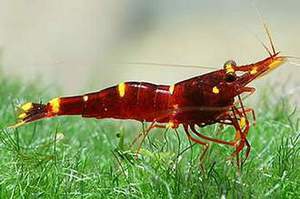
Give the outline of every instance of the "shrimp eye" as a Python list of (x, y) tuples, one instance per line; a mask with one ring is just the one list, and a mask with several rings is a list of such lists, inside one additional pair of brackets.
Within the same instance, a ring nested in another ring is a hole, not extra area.
[(235, 61), (231, 60), (230, 60), (224, 63), (224, 70), (226, 74), (226, 80), (228, 77), (228, 80), (230, 80), (234, 78), (236, 77), (227, 76), (230, 75), (235, 75), (234, 72), (235, 74), (235, 69), (236, 65), (237, 65)]
[(225, 80), (226, 82), (230, 83), (235, 81), (236, 79), (236, 74), (234, 73), (228, 73), (227, 75), (226, 73)]

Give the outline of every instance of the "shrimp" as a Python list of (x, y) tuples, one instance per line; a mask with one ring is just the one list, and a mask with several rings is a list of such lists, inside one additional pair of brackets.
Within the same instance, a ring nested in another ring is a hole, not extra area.
[[(237, 65), (234, 61), (230, 60), (225, 63), (223, 67), (214, 71), (201, 75), (170, 85), (160, 85), (144, 82), (123, 82), (117, 85), (95, 92), (80, 95), (54, 98), (45, 104), (29, 102), (20, 107), (21, 112), (18, 116), (18, 123), (12, 126), (14, 128), (42, 119), (70, 115), (80, 115), (86, 118), (92, 118), (101, 119), (105, 118), (128, 119), (151, 123), (144, 133), (145, 137), (153, 128), (168, 128), (177, 129), (181, 124), (188, 138), (189, 139), (205, 147), (204, 151), (200, 158), (202, 161), (211, 142), (232, 146), (236, 149), (231, 156), (236, 156), (247, 146), (246, 159), (250, 151), (250, 145), (247, 139), (247, 135), (250, 127), (250, 123), (247, 114), (252, 113), (255, 119), (254, 110), (251, 108), (244, 107), (240, 95), (246, 93), (251, 94), (255, 92), (255, 88), (247, 86), (250, 82), (263, 76), (286, 62), (288, 56), (283, 56), (276, 52), (269, 32), (266, 26), (265, 27), (271, 46), (272, 52), (264, 45), (269, 54), (268, 57), (255, 63), (244, 65)], [(216, 123), (234, 126), (235, 132), (234, 140), (228, 141), (207, 136), (199, 132), (198, 127), (202, 127)]]

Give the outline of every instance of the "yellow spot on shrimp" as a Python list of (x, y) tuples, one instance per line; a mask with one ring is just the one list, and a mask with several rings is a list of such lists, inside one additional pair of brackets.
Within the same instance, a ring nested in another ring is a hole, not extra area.
[(126, 84), (124, 83), (125, 82), (121, 83), (118, 85), (118, 89), (119, 95), (120, 97), (124, 97), (125, 95), (126, 88)]
[(26, 113), (23, 113), (19, 115), (18, 117), (19, 119), (23, 119), (28, 115)]
[(174, 93), (174, 89), (175, 87), (176, 86), (172, 85), (169, 87), (169, 91), (171, 95)]
[(269, 69), (273, 70), (274, 69), (278, 67), (280, 65), (286, 61), (286, 58), (282, 57), (278, 57), (278, 59), (277, 57), (275, 61), (274, 59), (270, 65), (269, 64)]
[(33, 107), (33, 105), (30, 101), (29, 103), (27, 103), (22, 106), (21, 105), (21, 109), (25, 111), (25, 112), (29, 110)]
[(231, 64), (227, 64), (225, 68), (226, 69), (226, 73), (234, 73), (235, 71), (232, 66)]
[(257, 67), (254, 67), (250, 72), (251, 75), (253, 75), (257, 73)]
[(59, 98), (55, 98), (50, 101), (49, 102), (50, 106), (51, 106), (53, 114), (54, 113), (58, 113), (60, 109), (60, 99)]
[(246, 124), (246, 120), (245, 117), (243, 117), (241, 118), (239, 123), (241, 128), (244, 128)]
[(219, 94), (220, 91), (218, 87), (216, 86), (214, 86), (212, 90), (213, 93), (215, 94)]

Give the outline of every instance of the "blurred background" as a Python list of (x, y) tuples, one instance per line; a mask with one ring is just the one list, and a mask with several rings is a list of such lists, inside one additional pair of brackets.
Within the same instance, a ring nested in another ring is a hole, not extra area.
[[(258, 8), (271, 29), (276, 49), (287, 55), (300, 56), (300, 11), (300, 2), (295, 0), (263, 0), (259, 1), (221, 0), (167, 0), (163, 1), (159, 0), (53, 0), (49, 1), (31, 0), (0, 0), (0, 39), (2, 71), (13, 78), (22, 78), (26, 80), (38, 79), (48, 86), (54, 85), (62, 88), (63, 93), (67, 95), (102, 89), (120, 82), (131, 80), (146, 81), (161, 84), (169, 84), (201, 74), (209, 71), (204, 69), (182, 68), (174, 68), (162, 66), (126, 65), (125, 62), (148, 62), (195, 65), (221, 67), (226, 60), (233, 59), (239, 64), (247, 64), (265, 58), (267, 54), (257, 39), (255, 35), (267, 43), (266, 35), (263, 29), (261, 21), (253, 4)], [(282, 88), (282, 95), (291, 95), (297, 102), (297, 96), (300, 90), (299, 67), (287, 64), (255, 83), (257, 87), (269, 85)]]

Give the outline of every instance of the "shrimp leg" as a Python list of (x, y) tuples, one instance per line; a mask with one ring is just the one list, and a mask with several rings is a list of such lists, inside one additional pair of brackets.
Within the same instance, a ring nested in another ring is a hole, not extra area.
[(207, 152), (209, 148), (209, 143), (201, 141), (197, 139), (196, 139), (193, 137), (192, 136), (189, 131), (188, 126), (189, 125), (183, 125), (184, 127), (185, 132), (189, 140), (193, 141), (194, 142), (203, 146), (204, 147), (204, 151), (202, 153), (200, 157), (200, 165), (202, 165), (204, 159)]

